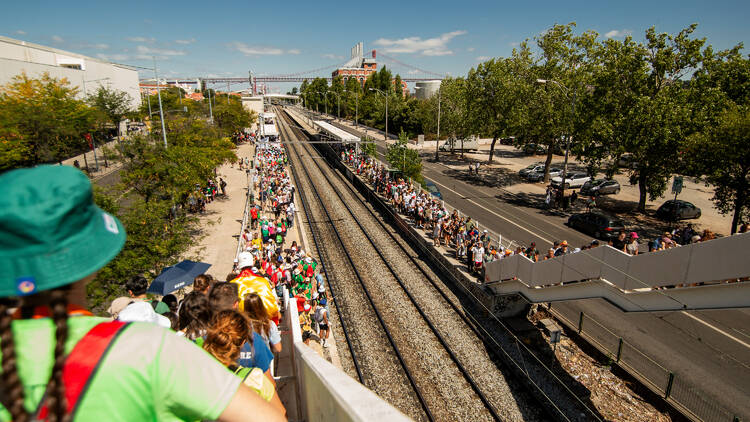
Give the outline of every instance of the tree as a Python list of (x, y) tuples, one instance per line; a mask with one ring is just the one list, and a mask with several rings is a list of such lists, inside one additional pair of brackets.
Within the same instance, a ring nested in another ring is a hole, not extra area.
[(723, 214), (733, 213), (731, 233), (735, 233), (739, 224), (750, 215), (750, 59), (741, 55), (742, 43), (733, 48), (716, 54), (708, 47), (704, 53), (703, 66), (695, 74), (692, 90), (694, 94), (692, 101), (695, 120), (702, 120), (703, 130), (690, 139), (691, 143), (685, 156), (689, 168), (695, 173), (703, 175), (703, 180), (714, 187), (714, 196), (712, 200), (719, 211)]
[(377, 150), (376, 144), (372, 138), (366, 136), (362, 138), (362, 142), (360, 145), (362, 152), (366, 155), (375, 159)]
[(529, 73), (531, 65), (531, 53), (525, 42), (519, 50), (514, 49), (512, 57), (506, 59), (500, 58), (487, 61), (470, 70), (467, 79), (467, 89), (469, 108), (473, 111), (471, 125), (477, 132), (488, 134), (493, 138), (487, 163), (493, 163), (494, 148), (499, 137), (512, 135), (518, 126), (519, 113), (522, 109), (522, 104), (526, 99), (522, 87), (524, 80)]
[(746, 105), (739, 106), (732, 103), (721, 115), (718, 120), (717, 125), (708, 127), (704, 133), (696, 137), (690, 152), (693, 157), (701, 162), (701, 167), (705, 172), (704, 181), (714, 187), (714, 195), (711, 199), (720, 213), (727, 214), (732, 213), (731, 234), (736, 233), (739, 224), (750, 216), (750, 107)]
[(398, 142), (388, 146), (386, 157), (389, 164), (392, 168), (396, 168), (402, 171), (405, 177), (409, 178), (421, 184), (423, 181), (423, 177), (421, 173), (422, 169), (422, 162), (417, 150), (411, 149), (407, 147), (408, 138), (405, 132), (401, 131)]
[(229, 103), (222, 101), (218, 102), (213, 110), (214, 121), (217, 127), (224, 133), (232, 133), (250, 127), (254, 123), (257, 118), (256, 114), (245, 109), (242, 105), (239, 99), (230, 97)]
[[(448, 78), (443, 80), (441, 84), (441, 132), (448, 135), (452, 138), (460, 139), (469, 136), (472, 129), (471, 125), (467, 85), (466, 79), (460, 77), (458, 78)], [(436, 118), (436, 113), (429, 116)]]
[(103, 115), (106, 119), (106, 121), (118, 127), (118, 135), (119, 133), (119, 124), (122, 119), (131, 109), (132, 98), (126, 92), (114, 90), (100, 85), (96, 92), (89, 95), (86, 100), (88, 104)]
[(4, 144), (0, 148), (0, 158), (7, 161), (0, 162), (0, 168), (6, 169), (18, 166), (29, 166), (44, 163), (58, 163), (86, 148), (85, 134), (91, 132), (94, 125), (95, 115), (92, 109), (82, 101), (77, 99), (78, 89), (71, 86), (67, 79), (56, 79), (45, 73), (39, 79), (30, 78), (24, 73), (13, 78), (11, 82), (0, 88), (0, 138)]
[(653, 27), (647, 30), (645, 48), (633, 49), (639, 54), (645, 51), (645, 55), (640, 58), (646, 64), (638, 70), (647, 72), (644, 85), (643, 81), (644, 75), (630, 75), (631, 84), (625, 88), (634, 90), (636, 96), (632, 108), (626, 110), (629, 122), (624, 143), (624, 150), (632, 154), (638, 165), (630, 171), (630, 183), (638, 183), (640, 194), (638, 208), (641, 212), (645, 211), (647, 195), (652, 200), (662, 195), (666, 189), (667, 182), (678, 165), (678, 152), (684, 150), (686, 139), (697, 130), (691, 123), (688, 85), (682, 79), (696, 70), (701, 62), (701, 49), (706, 39), (694, 39), (690, 37), (697, 25), (694, 24), (674, 35), (665, 33), (657, 34)]

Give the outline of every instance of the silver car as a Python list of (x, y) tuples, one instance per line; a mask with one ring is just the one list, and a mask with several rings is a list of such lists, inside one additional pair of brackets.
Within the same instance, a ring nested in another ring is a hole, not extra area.
[[(565, 189), (576, 187), (582, 187), (585, 183), (591, 179), (586, 173), (579, 173), (567, 173), (565, 180)], [(562, 175), (552, 178), (552, 185), (558, 187), (562, 184)]]
[[(527, 181), (535, 183), (542, 181), (544, 177), (544, 169), (542, 165), (541, 170), (533, 172), (527, 174)], [(549, 168), (549, 177), (552, 178), (562, 175), (562, 169), (558, 168)]]

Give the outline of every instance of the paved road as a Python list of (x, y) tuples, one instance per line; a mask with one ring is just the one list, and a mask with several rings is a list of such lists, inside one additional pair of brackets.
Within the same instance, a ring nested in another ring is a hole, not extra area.
[[(554, 308), (566, 315), (576, 316), (581, 312), (600, 323), (664, 367), (674, 372), (678, 381), (698, 390), (708, 400), (738, 412), (746, 418), (750, 416), (750, 310), (728, 310), (657, 313), (624, 313), (600, 298), (553, 304)], [(528, 244), (534, 240), (541, 252), (555, 240), (567, 240), (574, 246), (587, 244), (591, 238), (564, 225), (565, 218), (530, 207), (522, 196), (494, 187), (483, 186), (480, 180), (433, 161), (432, 155), (428, 154), (423, 160), (423, 175), (438, 185), (445, 201), (504, 236)], [(613, 337), (604, 330), (594, 334), (603, 344), (610, 344)], [(656, 377), (661, 371), (656, 365), (643, 365), (648, 377)], [(385, 145), (382, 137), (377, 139), (378, 158), (384, 161)], [(337, 123), (340, 128), (356, 133), (351, 127)]]

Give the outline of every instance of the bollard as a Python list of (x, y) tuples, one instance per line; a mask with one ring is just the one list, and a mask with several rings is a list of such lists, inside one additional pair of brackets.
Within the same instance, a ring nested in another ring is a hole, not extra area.
[(669, 374), (668, 382), (665, 390), (665, 394), (664, 398), (667, 399), (670, 397), (674, 379), (674, 375), (671, 371)]
[(617, 351), (616, 362), (620, 363), (619, 362), (621, 358), (622, 351), (623, 345), (623, 339), (621, 338), (619, 338), (619, 342)]
[(580, 312), (579, 318), (578, 331), (579, 335), (581, 333), (583, 328), (584, 314), (583, 312)]

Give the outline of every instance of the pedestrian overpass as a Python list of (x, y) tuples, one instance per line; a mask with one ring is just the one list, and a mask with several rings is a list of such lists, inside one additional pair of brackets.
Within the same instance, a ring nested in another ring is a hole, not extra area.
[(532, 303), (538, 303), (597, 298), (603, 298), (626, 312), (693, 310), (750, 307), (750, 232), (670, 249), (631, 256), (610, 246), (599, 247), (534, 263), (524, 255), (515, 255), (486, 264), (484, 284), (497, 295), (519, 295)]

